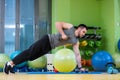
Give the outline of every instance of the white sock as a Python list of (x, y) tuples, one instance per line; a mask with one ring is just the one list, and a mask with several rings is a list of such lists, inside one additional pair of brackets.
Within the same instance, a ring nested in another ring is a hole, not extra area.
[(9, 62), (6, 64), (9, 65), (12, 67), (14, 66)]

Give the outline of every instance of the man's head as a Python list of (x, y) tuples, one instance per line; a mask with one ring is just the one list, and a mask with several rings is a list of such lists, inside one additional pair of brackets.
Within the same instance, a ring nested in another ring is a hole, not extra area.
[(88, 30), (86, 25), (85, 24), (82, 24), (78, 25), (77, 29), (77, 33), (78, 35), (77, 36), (81, 37), (85, 36), (86, 32), (87, 34), (87, 30)]

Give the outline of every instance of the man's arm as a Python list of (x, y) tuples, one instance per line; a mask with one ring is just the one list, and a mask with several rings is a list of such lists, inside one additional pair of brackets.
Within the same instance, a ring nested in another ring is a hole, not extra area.
[(60, 33), (61, 34), (61, 38), (64, 40), (67, 40), (68, 37), (66, 35), (63, 30), (66, 29), (71, 29), (69, 28), (73, 27), (73, 25), (69, 23), (61, 22), (56, 22), (56, 24), (55, 24), (57, 29)]
[(77, 43), (73, 45), (73, 49), (75, 54), (77, 63), (79, 68), (81, 68), (82, 67), (81, 62), (81, 57), (79, 49), (79, 40)]

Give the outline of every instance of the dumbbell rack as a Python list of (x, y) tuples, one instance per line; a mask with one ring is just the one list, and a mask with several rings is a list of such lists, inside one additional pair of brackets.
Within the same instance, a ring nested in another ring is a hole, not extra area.
[(83, 37), (81, 38), (83, 39), (87, 40), (85, 39), (90, 40), (101, 40), (102, 37), (101, 34), (97, 34), (97, 30), (100, 30), (102, 28), (98, 27), (88, 27), (88, 30), (93, 30), (93, 34), (87, 34)]
[[(100, 41), (102, 39), (102, 35), (99, 33), (96, 32), (101, 29), (101, 27), (89, 26), (88, 29), (89, 34), (88, 32), (85, 36), (80, 39), (82, 41), (86, 40), (87, 42), (92, 41), (95, 43), (95, 41)], [(93, 47), (85, 46), (82, 48), (81, 46), (82, 54), (84, 55), (86, 50), (93, 51), (93, 53), (97, 51), (98, 51), (98, 47)], [(90, 32), (89, 33), (89, 31), (90, 31)], [(91, 56), (92, 56), (92, 55), (91, 54)]]
[[(98, 51), (99, 48), (98, 47), (95, 47), (95, 43), (96, 41), (101, 41), (102, 38), (102, 35), (100, 33), (98, 33), (98, 30), (101, 30), (101, 27), (97, 27), (97, 26), (90, 26), (88, 27), (88, 31), (87, 34), (84, 37), (80, 38), (80, 42), (84, 41), (84, 40), (87, 41), (87, 43), (88, 45), (87, 46), (80, 47), (80, 50), (81, 52), (80, 52), (83, 60), (91, 60), (92, 56), (97, 51)], [(87, 66), (88, 63), (87, 62), (85, 63), (86, 65), (83, 64), (84, 66), (83, 67), (86, 67), (89, 68), (89, 70), (93, 70), (92, 66)], [(89, 41), (93, 41), (94, 42), (94, 47), (91, 47), (89, 46)], [(86, 52), (88, 51), (88, 53), (89, 55), (88, 56)], [(90, 54), (89, 53), (90, 53)]]

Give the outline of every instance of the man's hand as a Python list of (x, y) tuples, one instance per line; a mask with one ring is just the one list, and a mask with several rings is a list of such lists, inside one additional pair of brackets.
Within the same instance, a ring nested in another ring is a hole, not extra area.
[(64, 35), (61, 36), (62, 40), (67, 40), (68, 38), (68, 36), (64, 34)]
[(67, 40), (68, 38), (68, 37), (64, 32), (63, 30), (66, 29), (71, 29), (69, 28), (73, 27), (73, 25), (69, 23), (61, 22), (56, 22), (56, 27), (59, 32), (61, 35), (60, 40)]

